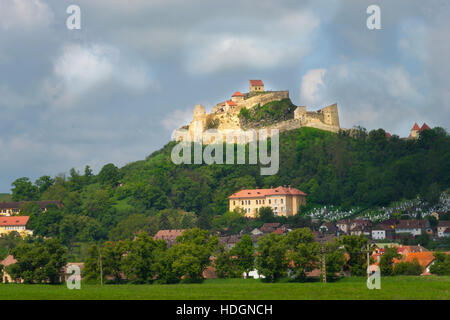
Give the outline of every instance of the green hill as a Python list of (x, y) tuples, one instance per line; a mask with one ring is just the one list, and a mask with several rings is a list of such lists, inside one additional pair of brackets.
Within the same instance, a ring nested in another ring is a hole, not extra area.
[[(261, 176), (259, 165), (176, 165), (171, 162), (170, 155), (175, 142), (171, 142), (145, 159), (128, 164), (121, 168), (108, 163), (96, 176), (87, 168), (83, 174), (72, 170), (69, 178), (55, 177), (43, 177), (33, 184), (27, 179), (16, 180), (13, 195), (14, 200), (61, 199), (65, 205), (62, 210), (49, 210), (44, 217), (31, 207), (24, 211), (32, 216), (30, 223), (36, 234), (47, 235), (61, 235), (67, 243), (110, 238), (130, 238), (137, 230), (144, 230), (152, 234), (160, 228), (183, 228), (198, 225), (209, 227), (216, 222), (213, 218), (227, 212), (229, 195), (243, 188), (266, 188), (271, 186), (290, 185), (308, 193), (307, 204), (332, 205), (348, 208), (352, 206), (382, 206), (401, 199), (410, 199), (419, 195), (432, 203), (440, 193), (450, 187), (450, 140), (445, 130), (438, 128), (423, 132), (418, 140), (399, 139), (396, 135), (388, 139), (382, 129), (367, 132), (363, 129), (354, 130), (352, 137), (345, 133), (336, 134), (311, 128), (302, 128), (282, 133), (280, 137), (280, 168), (278, 174), (271, 176)], [(227, 223), (232, 224), (242, 218), (231, 216)]]

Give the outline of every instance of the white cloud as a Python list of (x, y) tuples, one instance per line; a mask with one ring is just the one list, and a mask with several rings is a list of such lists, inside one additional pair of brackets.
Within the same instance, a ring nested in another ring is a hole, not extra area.
[(186, 109), (177, 109), (172, 112), (166, 116), (162, 122), (163, 126), (168, 130), (175, 130), (181, 127), (181, 126), (189, 124), (192, 121), (193, 117), (193, 108), (190, 108)]
[(49, 99), (59, 106), (64, 105), (69, 106), (74, 104), (80, 96), (87, 94), (92, 89), (100, 86), (109, 82), (113, 82), (132, 90), (143, 91), (147, 89), (160, 90), (160, 86), (158, 82), (150, 77), (148, 69), (145, 63), (136, 59), (128, 58), (123, 57), (116, 48), (106, 45), (97, 44), (89, 46), (84, 46), (77, 44), (69, 44), (65, 45), (59, 58), (55, 61), (53, 71), (55, 75), (44, 84), (45, 90)]
[(53, 19), (53, 13), (49, 6), (39, 0), (0, 0), (0, 27), (6, 30), (16, 28), (37, 28), (49, 25)]
[(327, 71), (326, 69), (314, 69), (309, 71), (302, 77), (301, 90), (301, 104), (310, 105), (315, 105), (321, 102), (319, 94), (320, 86), (324, 86), (323, 78)]
[(237, 16), (229, 19), (220, 19), (201, 27), (207, 30), (221, 30), (217, 24), (224, 24), (229, 23), (233, 29), (240, 26), (246, 32), (236, 33), (213, 31), (193, 30), (190, 35), (190, 43), (197, 43), (189, 53), (187, 63), (187, 69), (192, 73), (210, 73), (224, 71), (232, 71), (242, 69), (269, 69), (293, 63), (298, 63), (311, 51), (313, 32), (318, 28), (320, 21), (316, 16), (309, 12), (305, 11), (296, 12), (294, 11), (266, 19), (263, 23), (259, 21)]

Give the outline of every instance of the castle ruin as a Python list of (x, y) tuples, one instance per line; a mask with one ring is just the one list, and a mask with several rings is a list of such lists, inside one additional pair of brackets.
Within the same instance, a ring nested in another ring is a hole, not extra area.
[[(264, 83), (260, 80), (250, 80), (250, 89), (248, 93), (235, 92), (230, 99), (219, 103), (214, 106), (211, 113), (207, 114), (203, 105), (196, 105), (193, 112), (193, 119), (191, 123), (180, 129), (188, 129), (191, 141), (196, 140), (195, 137), (201, 137), (203, 132), (209, 129), (215, 129), (225, 137), (228, 131), (237, 130), (244, 130), (239, 118), (240, 111), (244, 108), (251, 109), (258, 105), (263, 105), (273, 101), (280, 101), (284, 99), (289, 99), (289, 90), (277, 91), (264, 91)], [(297, 129), (303, 127), (312, 127), (333, 132), (338, 132), (340, 127), (337, 103), (315, 111), (307, 111), (305, 106), (299, 106), (295, 109), (293, 119), (278, 122), (266, 127), (270, 133), (270, 129), (278, 129), (280, 132)], [(180, 130), (176, 130), (174, 140), (182, 140), (185, 136)]]

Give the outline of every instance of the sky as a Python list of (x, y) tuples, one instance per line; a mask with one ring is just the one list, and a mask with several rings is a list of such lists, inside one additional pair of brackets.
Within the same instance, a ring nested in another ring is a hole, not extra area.
[[(10, 192), (11, 182), (20, 177), (28, 177), (33, 181), (43, 175), (53, 176), (67, 172), (72, 168), (82, 171), (87, 164), (97, 172), (106, 164), (111, 162), (120, 167), (130, 162), (142, 159), (169, 142), (173, 130), (192, 121), (193, 106), (203, 104), (208, 111), (217, 103), (229, 98), (235, 91), (248, 92), (248, 79), (262, 79), (267, 90), (289, 90), (292, 102), (314, 110), (333, 103), (338, 103), (341, 127), (363, 126), (369, 130), (381, 128), (405, 138), (415, 122), (449, 129), (450, 103), (450, 2), (446, 0), (336, 0), (290, 1), (256, 0), (227, 1), (205, 0), (0, 0), (0, 175), (0, 192)], [(381, 14), (381, 30), (367, 29), (367, 8), (373, 4), (379, 5)], [(68, 6), (77, 4), (81, 11), (81, 29), (69, 30), (66, 25)]]

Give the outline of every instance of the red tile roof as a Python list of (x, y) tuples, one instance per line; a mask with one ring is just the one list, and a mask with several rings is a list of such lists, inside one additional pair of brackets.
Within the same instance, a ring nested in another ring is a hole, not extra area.
[(237, 91), (231, 96), (233, 97), (237, 97), (237, 96), (241, 97), (242, 96), (243, 97), (244, 96), (241, 92)]
[(276, 188), (266, 189), (247, 189), (239, 191), (229, 196), (229, 199), (242, 198), (257, 198), (266, 196), (277, 195), (300, 195), (305, 196), (307, 194), (298, 189), (289, 187), (284, 187), (280, 186)]
[(263, 81), (261, 80), (250, 80), (250, 85), (253, 86), (264, 86)]
[(385, 133), (386, 137), (386, 138), (390, 138), (393, 136), (388, 132)]
[(225, 102), (227, 103), (225, 104), (228, 104), (230, 106), (236, 106), (237, 105), (234, 101), (230, 100), (229, 100)]
[(172, 230), (159, 230), (154, 237), (154, 239), (158, 240), (162, 239), (163, 240), (168, 240), (175, 241), (177, 237), (182, 235), (185, 230), (186, 229), (174, 229)]
[(431, 130), (431, 129), (425, 122), (420, 129), (420, 131)]
[(415, 252), (408, 254), (404, 260), (405, 261), (409, 262), (413, 262), (416, 258), (420, 264), (423, 268), (425, 268), (430, 265), (431, 262), (435, 259), (433, 253), (434, 252), (428, 251), (426, 252)]
[(420, 128), (417, 123), (414, 123), (414, 125), (412, 129), (410, 130), (414, 130), (419, 131), (420, 129)]
[(0, 217), (0, 226), (26, 226), (27, 222), (28, 224), (29, 217), (27, 216), (14, 216), (10, 217)]
[(10, 265), (15, 264), (17, 261), (12, 255), (8, 255), (3, 261), (0, 261), (0, 264), (6, 267)]

